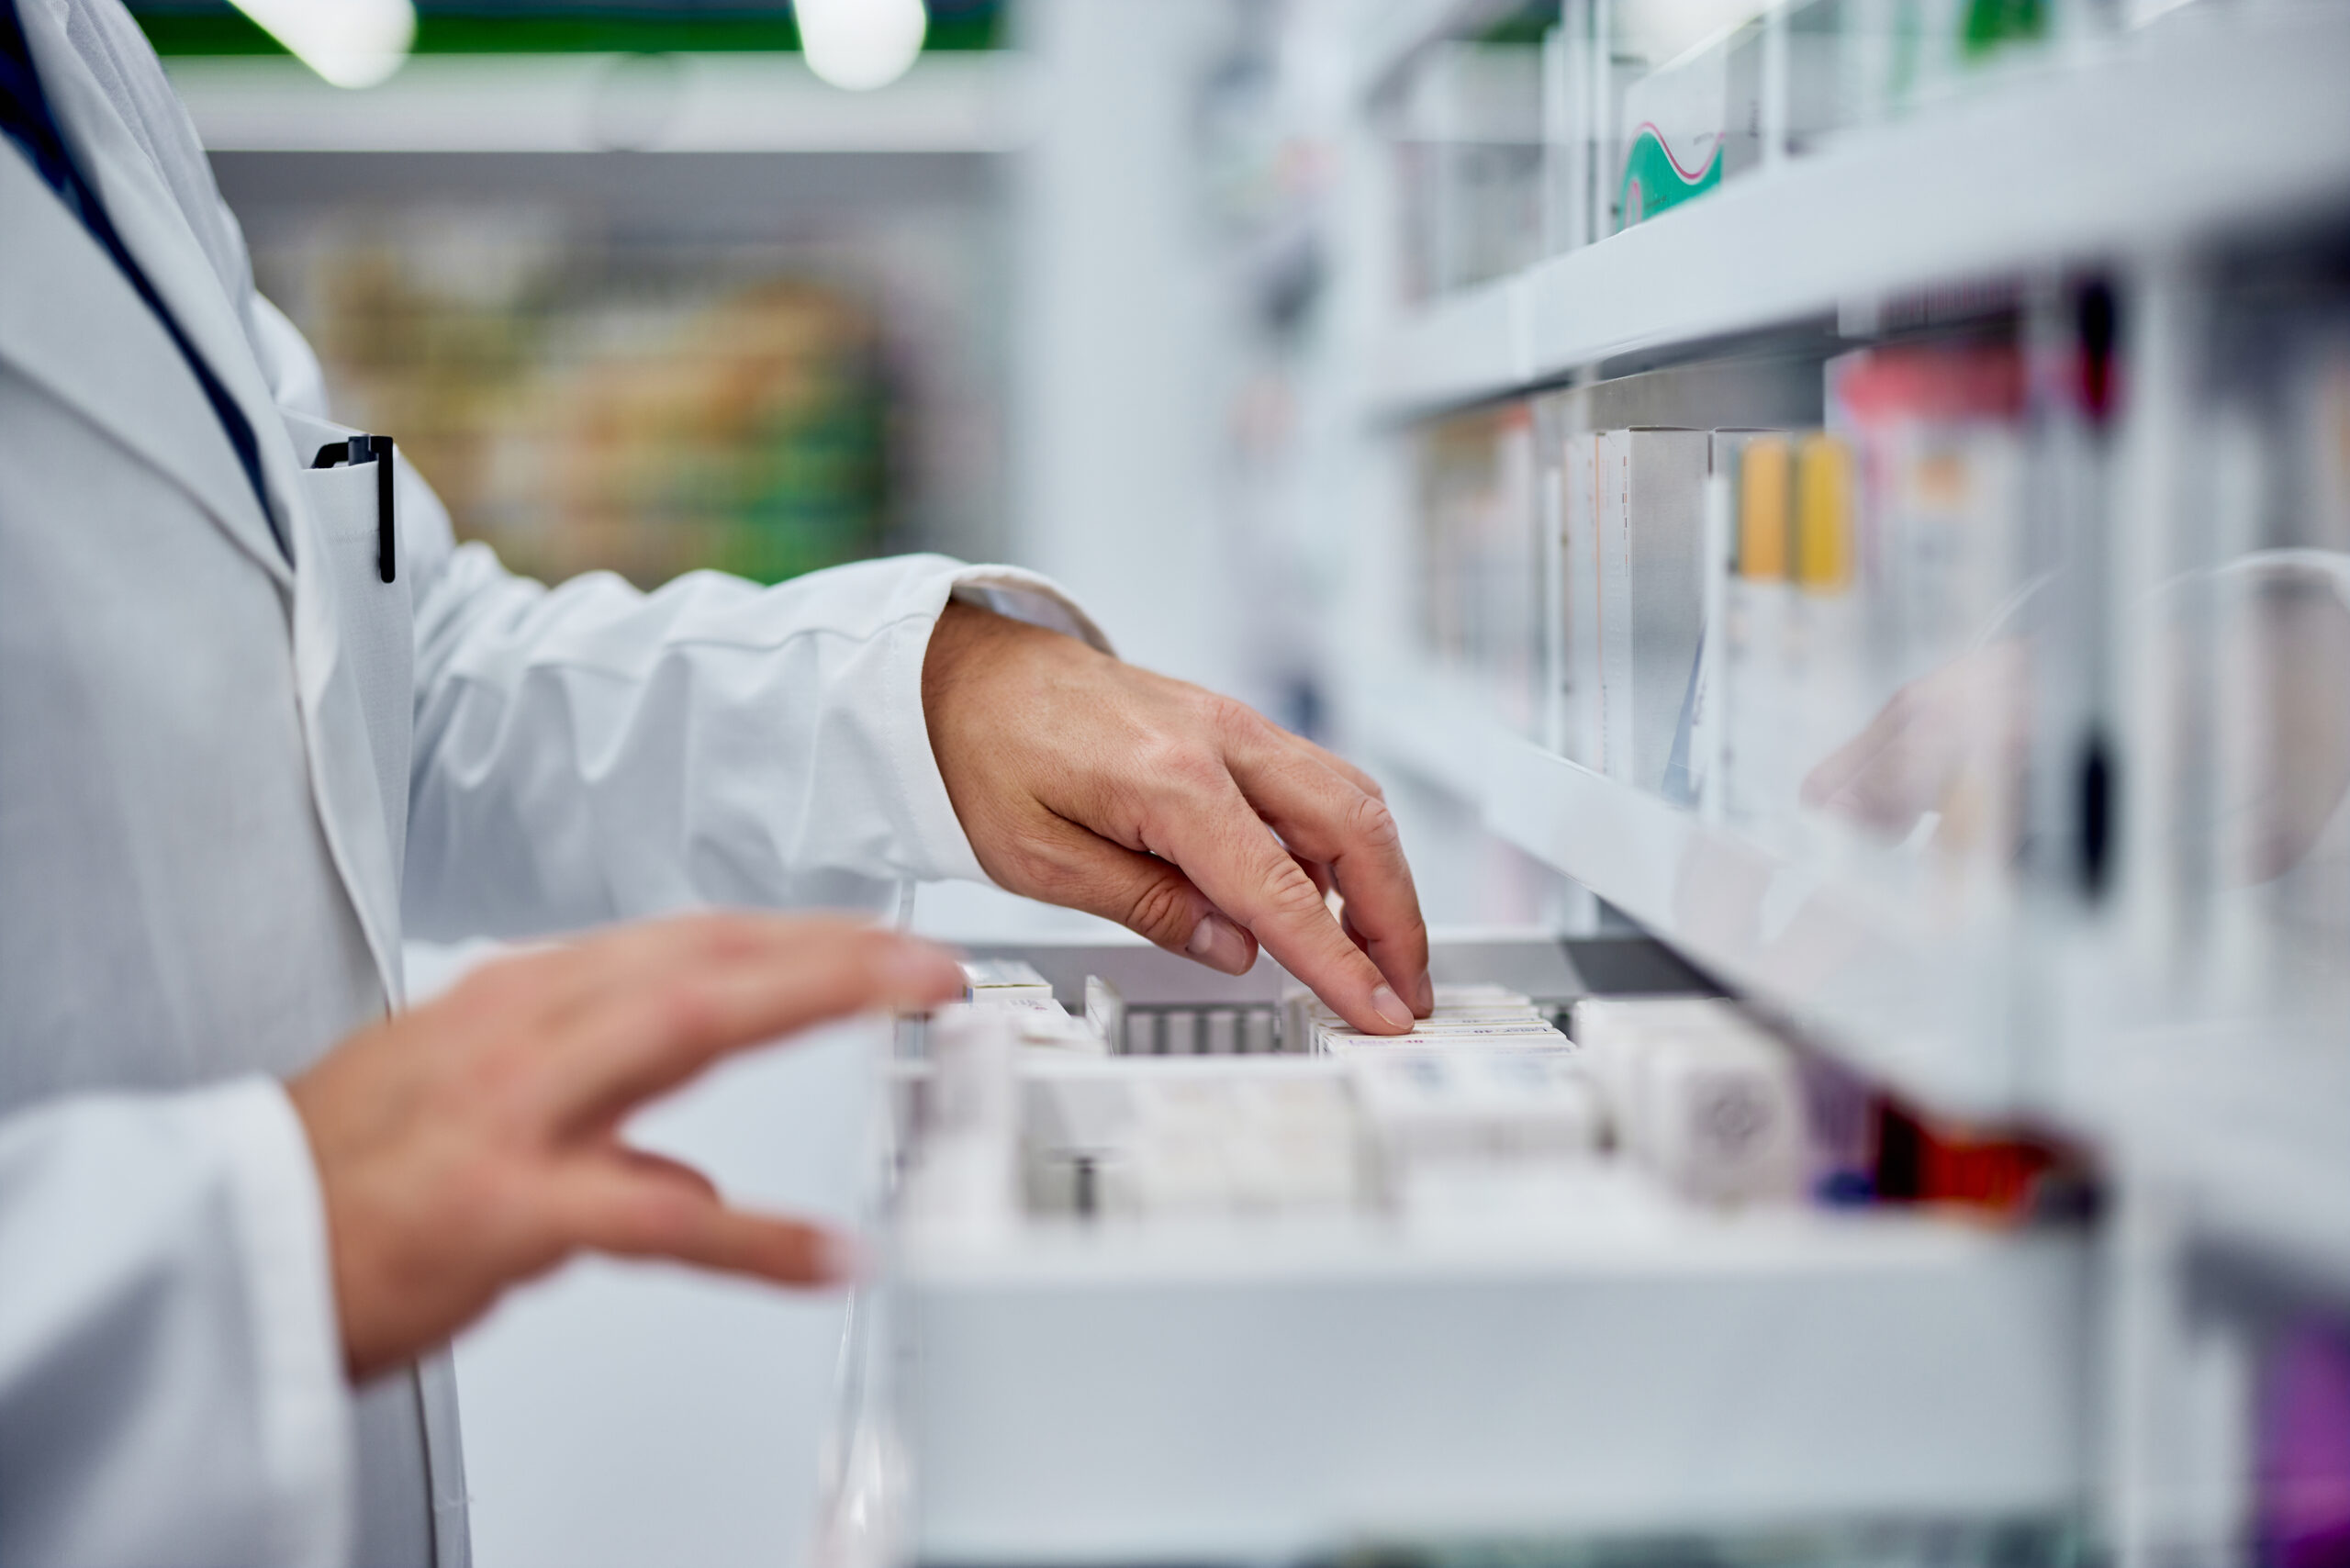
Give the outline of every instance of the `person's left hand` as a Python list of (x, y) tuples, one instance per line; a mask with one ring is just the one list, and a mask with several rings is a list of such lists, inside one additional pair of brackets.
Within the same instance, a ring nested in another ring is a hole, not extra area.
[[(1125, 664), (1069, 637), (952, 601), (935, 626), (923, 666), (923, 702), (931, 743), (951, 801), (983, 869), (1007, 890), (1116, 920), (1161, 946), (1235, 975), (1252, 966), (1259, 943), (1357, 1028), (1398, 1033), (1432, 1008), (1427, 934), (1397, 833), (1379, 786), (1360, 769), (1229, 699)], [(1344, 927), (1324, 901), (1333, 886), (1344, 898)]]
[(582, 1250), (676, 1261), (790, 1285), (823, 1284), (843, 1278), (852, 1256), (847, 1240), (808, 1220), (733, 1207), (699, 1171), (630, 1145), (622, 1130), (638, 1107), (692, 1081), (722, 1059), (825, 1021), (875, 1009), (930, 1007), (960, 991), (962, 973), (946, 951), (844, 918), (706, 913), (612, 928), (560, 947), (507, 958), (480, 969), (444, 995), (394, 1014), (344, 1039), (286, 1086), (315, 1163), (345, 1364), (355, 1382), (411, 1360), (476, 1319), (507, 1290)]
[(2032, 648), (2026, 639), (2009, 637), (1976, 649), (1901, 687), (1862, 731), (1816, 764), (1801, 784), (1802, 805), (1834, 813), (1891, 843), (1906, 837), (1929, 810), (1943, 813), (1943, 833), (1964, 846), (1981, 839), (1983, 847), (2003, 857), (2014, 853), (2022, 823), (2022, 793), (2031, 733)]

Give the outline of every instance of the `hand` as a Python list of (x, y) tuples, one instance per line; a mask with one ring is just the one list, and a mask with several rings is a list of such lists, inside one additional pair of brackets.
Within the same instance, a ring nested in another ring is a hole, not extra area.
[[(2300, 560), (2251, 556), (2220, 577), (2216, 750), (2227, 761), (2217, 769), (2212, 808), (2220, 842), (2220, 870), (2229, 884), (2265, 883), (2298, 868), (2321, 847), (2350, 789), (2350, 607), (2327, 577)], [(2177, 674), (2166, 671), (2168, 690), (2185, 687)]]
[(441, 998), (352, 1036), (289, 1085), (318, 1169), (328, 1220), (336, 1299), (348, 1369), (355, 1380), (412, 1359), (478, 1316), (506, 1287), (541, 1273), (579, 1249), (680, 1261), (789, 1284), (821, 1284), (842, 1275), (846, 1249), (818, 1226), (734, 1210), (690, 1167), (626, 1146), (618, 1128), (637, 1105), (683, 1084), (728, 1054), (825, 1020), (869, 1009), (932, 1005), (961, 989), (960, 969), (939, 949), (844, 920), (711, 914), (643, 924), (482, 968)]
[[(1393, 819), (1376, 783), (1357, 768), (1234, 701), (1122, 663), (1074, 639), (954, 601), (937, 622), (922, 683), (929, 735), (949, 797), (984, 870), (1007, 890), (1109, 917), (1164, 947), (1235, 975), (1253, 965), (1259, 942), (1357, 1028), (1398, 1033), (1432, 1008), (1426, 930)], [(1324, 900), (1334, 885), (1345, 899), (1344, 928)]]
[(1800, 787), (1803, 805), (1831, 812), (1895, 841), (1908, 835), (1927, 810), (1943, 814), (1938, 836), (1954, 849), (2012, 855), (2020, 831), (2023, 783), (2031, 736), (2031, 650), (2027, 641), (2009, 639), (1986, 644), (1901, 687), (1862, 732), (1816, 765)]

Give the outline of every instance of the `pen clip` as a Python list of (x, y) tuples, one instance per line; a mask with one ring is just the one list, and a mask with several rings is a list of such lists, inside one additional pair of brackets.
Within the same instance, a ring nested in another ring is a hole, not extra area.
[(319, 448), (310, 465), (315, 469), (330, 468), (342, 463), (354, 466), (364, 463), (377, 464), (377, 567), (380, 580), (387, 585), (397, 580), (397, 546), (394, 516), (394, 438), (361, 433), (346, 441), (328, 442)]

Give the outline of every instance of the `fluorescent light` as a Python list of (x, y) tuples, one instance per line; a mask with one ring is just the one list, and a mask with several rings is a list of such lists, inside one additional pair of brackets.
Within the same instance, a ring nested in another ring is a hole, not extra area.
[(327, 82), (342, 88), (367, 88), (388, 78), (407, 58), (414, 39), (417, 17), (412, 0), (231, 0), (235, 6)]
[(879, 88), (900, 78), (918, 56), (926, 32), (927, 17), (923, 0), (796, 0), (795, 12), (805, 60), (812, 73), (830, 84), (851, 92)]

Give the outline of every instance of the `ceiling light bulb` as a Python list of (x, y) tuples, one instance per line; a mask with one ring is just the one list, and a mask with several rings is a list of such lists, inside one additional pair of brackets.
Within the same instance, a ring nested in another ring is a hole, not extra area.
[(390, 76), (406, 59), (413, 43), (418, 17), (411, 0), (232, 0), (248, 17), (330, 84), (347, 88), (370, 87)]
[(834, 86), (853, 92), (882, 87), (901, 77), (919, 54), (926, 32), (927, 17), (922, 0), (796, 0), (795, 12), (806, 63), (816, 76)]

